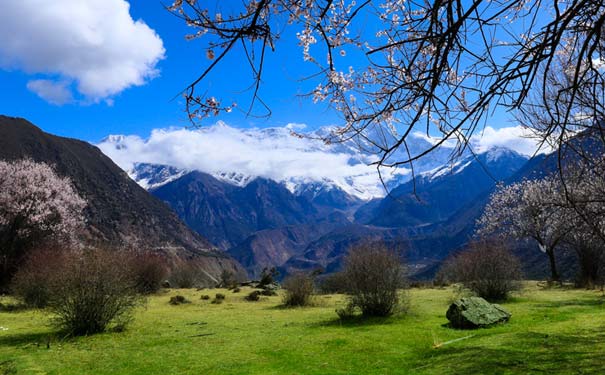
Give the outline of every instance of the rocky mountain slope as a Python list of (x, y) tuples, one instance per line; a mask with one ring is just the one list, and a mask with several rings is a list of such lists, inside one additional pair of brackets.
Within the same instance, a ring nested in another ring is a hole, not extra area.
[[(464, 158), (453, 165), (444, 165), (422, 173), (414, 182), (407, 182), (394, 189), (388, 197), (371, 201), (358, 208), (363, 202), (334, 186), (326, 184), (299, 185), (294, 193), (278, 182), (258, 178), (239, 186), (200, 172), (192, 172), (151, 190), (153, 194), (168, 203), (188, 225), (228, 251), (235, 258), (243, 264), (251, 275), (257, 275), (263, 267), (274, 266), (281, 267), (282, 273), (319, 268), (331, 271), (337, 269), (347, 249), (355, 242), (369, 238), (389, 242), (398, 247), (405, 248), (408, 260), (419, 271), (441, 260), (452, 251), (467, 242), (473, 231), (474, 223), (482, 208), (472, 206), (475, 200), (485, 200), (498, 182), (508, 178), (527, 162), (526, 158), (510, 150), (495, 148), (478, 155)], [(166, 170), (157, 165), (156, 170)]]

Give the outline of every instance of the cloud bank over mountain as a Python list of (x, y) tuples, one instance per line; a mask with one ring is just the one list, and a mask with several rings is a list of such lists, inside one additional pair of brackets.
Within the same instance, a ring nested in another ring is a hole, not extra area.
[[(224, 172), (235, 172), (251, 176), (268, 178), (279, 182), (292, 181), (309, 182), (330, 180), (338, 183), (339, 186), (357, 188), (367, 191), (373, 196), (382, 196), (381, 187), (376, 185), (378, 174), (375, 167), (367, 165), (376, 160), (370, 155), (336, 152), (331, 147), (318, 140), (296, 137), (291, 135), (292, 126), (266, 129), (242, 129), (230, 127), (220, 122), (213, 126), (197, 130), (179, 129), (157, 129), (146, 139), (136, 136), (110, 136), (97, 146), (125, 170), (131, 169), (138, 162), (169, 165), (184, 169), (197, 170), (215, 175)], [(406, 168), (394, 172), (399, 175), (410, 173)]]
[[(247, 176), (268, 178), (285, 184), (292, 189), (293, 185), (314, 182), (331, 182), (348, 193), (364, 199), (383, 196), (385, 192), (375, 166), (369, 165), (378, 159), (375, 155), (359, 152), (354, 144), (328, 145), (317, 139), (293, 136), (292, 128), (300, 132), (304, 127), (300, 124), (290, 124), (284, 127), (259, 129), (255, 128), (244, 129), (231, 127), (221, 121), (212, 126), (199, 129), (170, 128), (154, 130), (147, 139), (134, 135), (109, 136), (97, 145), (106, 154), (125, 170), (132, 170), (136, 163), (162, 164), (189, 170), (196, 170), (218, 176), (228, 173), (237, 173)], [(519, 136), (524, 132), (517, 128), (504, 128), (500, 129), (486, 128), (482, 138), (472, 139), (473, 148), (482, 151), (496, 146), (506, 147), (525, 155), (532, 155), (536, 148), (536, 142)], [(382, 176), (385, 182), (401, 183), (412, 177), (409, 168), (388, 169), (384, 167)], [(429, 170), (446, 162), (450, 151), (446, 148), (440, 153), (426, 157), (436, 159), (431, 163), (425, 163), (425, 169)], [(427, 146), (433, 139), (420, 134), (413, 134), (415, 143)]]
[(60, 105), (74, 101), (74, 92), (78, 94), (80, 102), (88, 103), (106, 100), (111, 104), (111, 97), (132, 86), (142, 85), (159, 73), (155, 65), (164, 57), (165, 50), (162, 41), (155, 31), (141, 20), (132, 20), (129, 2), (122, 0), (56, 0), (44, 2), (34, 0), (4, 1), (0, 17), (0, 68), (17, 69), (34, 76), (27, 85), (28, 89), (50, 103)]

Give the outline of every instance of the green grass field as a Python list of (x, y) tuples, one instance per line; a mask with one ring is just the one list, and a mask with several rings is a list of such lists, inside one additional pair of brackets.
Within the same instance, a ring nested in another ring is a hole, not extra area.
[[(453, 289), (412, 289), (408, 294), (410, 305), (408, 313), (383, 320), (367, 320), (340, 324), (334, 311), (342, 302), (342, 296), (319, 296), (315, 307), (290, 309), (280, 307), (281, 297), (265, 297), (259, 302), (246, 302), (243, 298), (249, 291), (245, 288), (239, 294), (218, 290), (172, 290), (149, 298), (147, 305), (137, 311), (135, 320), (127, 331), (76, 338), (59, 338), (47, 325), (49, 317), (44, 311), (31, 310), (0, 313), (0, 370), (2, 374), (363, 374), (605, 374), (605, 304), (600, 292), (579, 290), (541, 289), (531, 282), (526, 290), (504, 305), (513, 315), (510, 323), (488, 329), (461, 331), (445, 327), (445, 312), (454, 295)], [(223, 292), (228, 296), (223, 304), (215, 305), (200, 299), (200, 295)], [(177, 294), (186, 295), (193, 303), (177, 306), (168, 305), (169, 297)]]

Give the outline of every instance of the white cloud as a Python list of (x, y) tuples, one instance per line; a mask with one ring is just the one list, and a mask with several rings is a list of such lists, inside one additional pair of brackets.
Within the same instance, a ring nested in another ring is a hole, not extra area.
[(163, 43), (158, 35), (141, 20), (134, 21), (129, 12), (129, 3), (124, 0), (22, 0), (18, 1), (4, 1), (0, 13), (0, 68), (19, 69), (31, 74), (45, 74), (58, 78), (30, 81), (28, 88), (47, 100), (60, 104), (60, 99), (66, 99), (65, 93), (71, 82), (85, 101), (97, 102), (110, 97), (132, 86), (142, 85), (158, 74), (156, 63), (165, 57)]
[(61, 105), (71, 102), (73, 98), (72, 94), (69, 88), (69, 83), (64, 81), (56, 82), (51, 80), (39, 79), (37, 80), (30, 80), (27, 84), (27, 88), (44, 100), (52, 104)]
[[(312, 182), (329, 180), (351, 194), (364, 198), (385, 195), (375, 167), (367, 165), (374, 160), (371, 156), (355, 153), (336, 152), (333, 148), (317, 140), (296, 137), (291, 135), (291, 126), (263, 129), (245, 129), (232, 128), (220, 122), (216, 125), (198, 130), (178, 129), (157, 129), (146, 139), (136, 136), (112, 136), (97, 145), (101, 150), (125, 170), (130, 170), (135, 162), (171, 165), (183, 169), (197, 170), (216, 175), (222, 172), (235, 172), (255, 177), (265, 177), (276, 181), (292, 183)], [(385, 179), (391, 179), (409, 172), (402, 168), (393, 175), (385, 172)]]
[(505, 147), (527, 156), (533, 156), (536, 152), (541, 153), (551, 152), (553, 150), (549, 148), (538, 149), (540, 142), (530, 130), (522, 126), (507, 127), (496, 129), (487, 125), (482, 132), (474, 135), (471, 139), (471, 143), (475, 151), (480, 153), (494, 147)]
[[(547, 153), (553, 150), (545, 147), (539, 150), (540, 142), (530, 130), (520, 125), (519, 126), (496, 128), (487, 125), (482, 131), (476, 133), (471, 137), (470, 144), (474, 152), (481, 153), (486, 151), (494, 147), (501, 147), (513, 150), (520, 154), (531, 157), (536, 153)], [(421, 132), (414, 132), (413, 134), (417, 139), (421, 139), (431, 144), (435, 145), (440, 139)], [(456, 146), (457, 139), (450, 139), (441, 146), (447, 148), (452, 148)]]
[[(125, 170), (131, 170), (135, 163), (163, 164), (190, 170), (197, 170), (217, 176), (232, 173), (253, 177), (263, 177), (284, 183), (292, 190), (300, 183), (330, 181), (347, 192), (363, 199), (384, 196), (385, 192), (375, 167), (368, 164), (376, 160), (376, 156), (362, 153), (353, 145), (334, 144), (329, 146), (314, 138), (302, 138), (291, 135), (292, 128), (305, 129), (302, 124), (274, 128), (256, 129), (233, 128), (219, 121), (216, 125), (196, 130), (175, 128), (153, 130), (147, 139), (137, 136), (111, 136), (97, 145), (108, 156)], [(536, 148), (536, 141), (520, 137), (526, 134), (520, 127), (497, 129), (489, 128), (472, 140), (475, 151), (480, 152), (496, 146), (510, 148), (524, 155), (532, 155)], [(415, 164), (416, 174), (442, 166), (449, 158), (450, 148), (445, 147), (442, 153), (434, 153), (425, 157), (425, 163)], [(393, 186), (408, 180), (411, 172), (406, 167), (390, 171), (386, 168), (382, 170), (386, 184)], [(415, 135), (415, 147), (426, 148), (434, 138)]]

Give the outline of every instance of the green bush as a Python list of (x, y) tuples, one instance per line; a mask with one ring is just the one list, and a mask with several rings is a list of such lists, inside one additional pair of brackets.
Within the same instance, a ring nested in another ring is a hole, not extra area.
[(169, 301), (169, 304), (174, 305), (178, 305), (188, 303), (190, 303), (191, 302), (184, 297), (185, 296), (179, 295), (175, 295), (177, 296), (172, 296)]
[(252, 291), (252, 292), (248, 294), (245, 298), (246, 301), (255, 302), (260, 300), (261, 292), (259, 291)]

